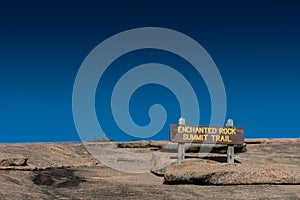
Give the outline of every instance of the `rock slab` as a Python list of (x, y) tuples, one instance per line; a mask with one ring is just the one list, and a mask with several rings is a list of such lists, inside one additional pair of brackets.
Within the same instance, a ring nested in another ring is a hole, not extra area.
[(16, 166), (26, 166), (27, 164), (27, 162), (28, 158), (25, 158), (25, 157), (21, 155), (11, 154), (0, 154), (0, 165), (1, 167)]
[(269, 184), (300, 184), (300, 171), (298, 167), (291, 165), (291, 166), (275, 164), (276, 165), (270, 165), (262, 164), (258, 165), (246, 164), (239, 164), (229, 165), (225, 163), (215, 163), (196, 161), (186, 161), (182, 163), (169, 166), (166, 171), (164, 177), (164, 182), (168, 184), (188, 184), (211, 185), (236, 185)]

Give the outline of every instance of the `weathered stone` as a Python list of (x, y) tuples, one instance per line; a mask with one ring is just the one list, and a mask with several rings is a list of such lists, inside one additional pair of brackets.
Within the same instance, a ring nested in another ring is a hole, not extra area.
[(275, 165), (268, 164), (270, 165), (263, 164), (255, 165), (247, 163), (248, 164), (242, 164), (228, 165), (224, 163), (215, 163), (211, 161), (194, 160), (192, 161), (186, 161), (181, 164), (175, 164), (167, 168), (165, 174), (164, 179), (165, 183), (170, 184), (190, 184), (211, 185), (209, 184), (218, 185), (258, 184), (300, 184), (300, 169), (296, 166), (288, 166), (275, 164)]
[(9, 154), (0, 154), (0, 166), (4, 167), (11, 166), (26, 166), (27, 164), (27, 162), (28, 158), (25, 158), (25, 157), (21, 155)]
[[(198, 145), (192, 144), (193, 145), (189, 145), (186, 149), (186, 153), (197, 153), (201, 152), (214, 153), (226, 154), (227, 152), (227, 145), (221, 145), (217, 144), (213, 145), (209, 144)], [(244, 144), (240, 145), (234, 145), (234, 152), (237, 153), (243, 153), (247, 151), (246, 144), (245, 142)]]
[(172, 142), (168, 141), (150, 141), (150, 143), (151, 147), (152, 147), (156, 148), (161, 149), (165, 147)]
[(177, 162), (177, 159), (175, 158), (171, 159), (171, 155), (167, 153), (160, 152), (158, 151), (159, 152), (155, 152), (152, 154), (151, 165), (152, 163), (152, 168), (150, 170), (152, 173), (158, 176), (164, 176), (165, 172), (167, 168), (168, 167), (173, 164)]
[[(142, 141), (124, 142), (117, 142), (115, 143), (118, 148), (156, 148), (156, 150), (160, 150), (162, 152), (176, 153), (178, 150), (177, 148), (178, 144), (176, 143), (172, 143), (168, 141), (150, 141), (140, 140)], [(227, 145), (221, 145), (217, 144), (213, 145), (209, 144), (201, 144), (203, 145), (196, 144), (192, 144), (186, 143), (185, 148), (186, 153), (193, 153), (206, 152), (217, 153), (226, 154), (227, 150)], [(244, 144), (240, 145), (234, 145), (235, 153), (242, 153), (247, 151), (246, 144), (245, 142)]]
[[(79, 166), (93, 166), (98, 164), (99, 162), (90, 155), (84, 147), (82, 143), (73, 143), (28, 143), (6, 144), (0, 144), (0, 169), (6, 170), (10, 169), (21, 170), (39, 170), (53, 168), (57, 168)], [(22, 153), (22, 155), (19, 154)]]
[(118, 148), (152, 148), (161, 149), (169, 145), (171, 143), (168, 141), (152, 141), (140, 140), (140, 141), (122, 142), (117, 142), (115, 143)]
[(151, 146), (150, 141), (147, 141), (143, 140), (141, 141), (125, 142), (117, 142), (116, 144), (118, 148), (150, 148)]

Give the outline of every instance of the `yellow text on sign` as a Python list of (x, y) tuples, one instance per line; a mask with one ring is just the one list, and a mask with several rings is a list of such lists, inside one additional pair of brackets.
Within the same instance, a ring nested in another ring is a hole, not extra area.
[(210, 141), (219, 142), (232, 142), (232, 140), (231, 140), (229, 135), (210, 135), (204, 134), (206, 135), (189, 134), (182, 134), (183, 138), (182, 139), (186, 141), (207, 141), (208, 139), (208, 137), (210, 137)]
[(236, 129), (232, 127), (222, 127), (218, 128), (212, 127), (207, 127), (183, 126), (178, 126), (177, 131), (179, 132), (177, 133), (194, 134), (215, 134), (232, 135), (236, 135)]

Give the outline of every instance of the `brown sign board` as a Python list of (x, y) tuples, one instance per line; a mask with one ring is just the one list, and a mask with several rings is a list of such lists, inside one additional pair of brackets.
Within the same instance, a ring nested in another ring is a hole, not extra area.
[(243, 144), (244, 142), (244, 128), (240, 126), (228, 127), (230, 126), (203, 126), (185, 125), (171, 124), (170, 127), (170, 141), (172, 142), (183, 143), (193, 143), (216, 144), (228, 144), (226, 145), (235, 144)]

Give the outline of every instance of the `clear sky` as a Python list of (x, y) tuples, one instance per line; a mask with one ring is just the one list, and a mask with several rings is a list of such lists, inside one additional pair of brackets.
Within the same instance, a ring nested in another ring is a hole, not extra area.
[[(112, 1), (19, 1), (12, 0), (0, 4), (0, 138), (0, 142), (55, 141), (80, 141), (73, 121), (72, 108), (72, 91), (77, 72), (88, 53), (101, 42), (113, 35), (126, 30), (141, 27), (164, 27), (181, 32), (191, 37), (204, 47), (216, 64), (223, 78), (227, 97), (227, 118), (233, 118), (236, 125), (245, 126), (245, 136), (249, 138), (266, 137), (299, 137), (300, 107), (300, 78), (300, 5), (295, 1), (183, 1), (140, 1), (134, 0)], [(187, 65), (185, 61), (167, 52), (155, 50), (145, 50), (130, 53), (115, 61), (101, 82), (108, 87), (106, 93), (102, 93), (101, 87), (97, 89), (96, 102), (96, 113), (104, 112), (107, 118), (98, 119), (110, 138), (119, 139), (132, 139), (119, 129), (112, 118), (109, 96), (105, 96), (116, 81), (112, 79), (124, 70), (129, 70), (132, 66), (149, 62), (159, 62), (175, 68), (181, 65)], [(168, 124), (177, 122), (180, 112), (176, 98), (168, 89), (157, 85), (145, 85), (134, 93), (129, 107), (133, 119), (140, 125), (145, 125), (150, 122), (147, 114), (149, 106), (155, 103), (162, 103), (168, 112), (167, 123), (160, 133), (150, 139), (168, 139)], [(201, 124), (209, 124), (210, 114), (210, 102), (209, 95), (201, 77), (194, 77), (192, 69), (188, 69), (183, 72), (191, 82), (198, 80), (202, 93), (198, 95), (201, 109)]]

